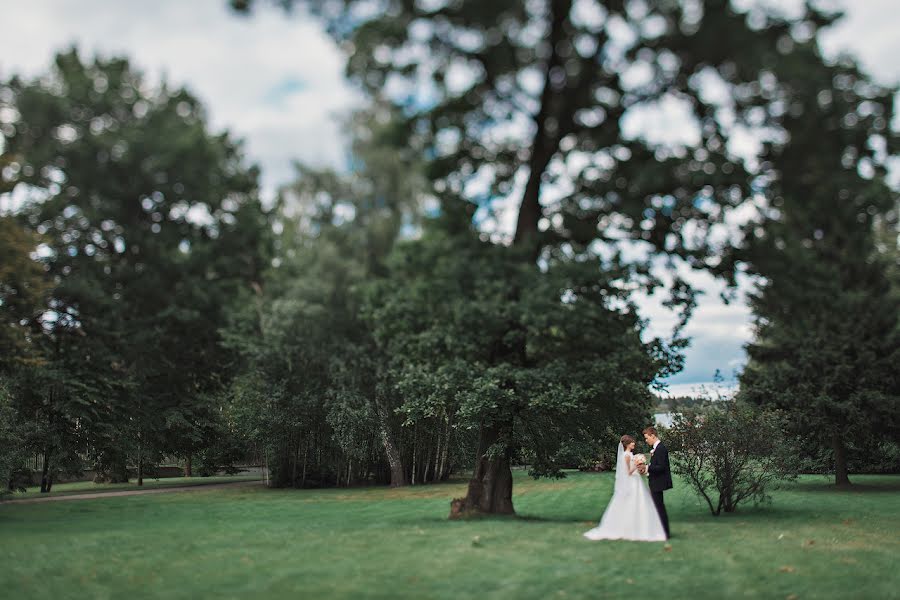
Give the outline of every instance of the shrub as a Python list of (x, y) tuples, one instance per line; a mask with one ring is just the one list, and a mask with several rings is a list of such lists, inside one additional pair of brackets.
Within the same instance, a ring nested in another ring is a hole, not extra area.
[(795, 467), (798, 458), (785, 442), (783, 417), (779, 413), (763, 411), (733, 400), (724, 400), (700, 413), (683, 413), (676, 415), (667, 437), (673, 459), (673, 472), (680, 476), (706, 501), (712, 514), (719, 515), (721, 511), (734, 512), (740, 503), (750, 501), (755, 504), (770, 500), (767, 490), (776, 482), (794, 477)]

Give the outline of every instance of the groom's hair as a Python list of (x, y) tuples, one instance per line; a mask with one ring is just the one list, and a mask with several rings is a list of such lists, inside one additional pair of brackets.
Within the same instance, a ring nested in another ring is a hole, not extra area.
[(652, 435), (658, 437), (658, 435), (657, 431), (655, 427), (649, 426), (642, 431), (643, 434), (647, 434)]

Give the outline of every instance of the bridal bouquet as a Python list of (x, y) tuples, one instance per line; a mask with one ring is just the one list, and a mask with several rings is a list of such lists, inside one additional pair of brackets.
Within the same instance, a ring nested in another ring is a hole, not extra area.
[(644, 454), (636, 454), (633, 458), (636, 465), (639, 466), (643, 466), (647, 464), (646, 458)]

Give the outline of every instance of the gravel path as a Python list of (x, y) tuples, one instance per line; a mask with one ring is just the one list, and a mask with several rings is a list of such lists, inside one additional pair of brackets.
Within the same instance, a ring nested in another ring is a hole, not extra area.
[(7, 504), (17, 504), (62, 501), (141, 495), (178, 492), (205, 490), (230, 487), (251, 486), (263, 485), (265, 481), (259, 480), (191, 485), (139, 490), (128, 490), (64, 495), (0, 501), (0, 506)]

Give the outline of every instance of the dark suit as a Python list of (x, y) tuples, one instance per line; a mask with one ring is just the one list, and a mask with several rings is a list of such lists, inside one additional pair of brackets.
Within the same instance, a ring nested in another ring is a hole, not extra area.
[(673, 488), (668, 452), (664, 444), (660, 441), (657, 445), (655, 450), (648, 465), (649, 487), (651, 491), (651, 495), (664, 528), (667, 537), (670, 537), (668, 517), (664, 503), (663, 491)]

